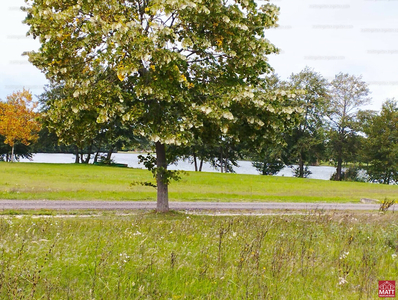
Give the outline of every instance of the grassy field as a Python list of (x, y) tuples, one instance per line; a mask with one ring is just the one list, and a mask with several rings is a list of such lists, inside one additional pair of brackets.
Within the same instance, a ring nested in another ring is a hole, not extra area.
[(173, 213), (162, 215), (151, 213), (122, 216), (111, 214), (96, 216), (59, 217), (7, 216), (0, 218), (0, 299), (236, 299), (377, 299), (378, 280), (398, 280), (398, 222), (395, 214), (390, 212), (385, 214), (314, 214), (290, 216), (234, 217), (213, 217)]
[[(13, 163), (0, 162), (0, 199), (38, 199), (61, 200), (156, 200), (156, 192), (154, 188), (142, 186), (130, 186), (133, 181), (153, 181), (151, 173), (145, 170), (85, 165), (63, 164)], [(263, 201), (308, 202), (359, 202), (361, 198), (373, 198), (382, 200), (386, 197), (392, 199), (398, 199), (398, 186), (390, 186), (375, 184), (347, 182), (336, 182), (320, 180), (251, 175), (187, 172), (179, 182), (173, 182), (169, 189), (170, 201)]]

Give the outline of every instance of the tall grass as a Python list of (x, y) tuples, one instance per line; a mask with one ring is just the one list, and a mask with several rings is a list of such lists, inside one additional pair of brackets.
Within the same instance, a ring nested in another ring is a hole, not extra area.
[(318, 214), (290, 216), (238, 217), (220, 217), (198, 216), (173, 213), (166, 215), (148, 214), (130, 216), (100, 216), (68, 218), (47, 217), (42, 218), (10, 216), (0, 219), (0, 299), (373, 299), (377, 298), (377, 280), (398, 280), (398, 223), (395, 214)]
[[(156, 192), (155, 188), (138, 185), (131, 186), (132, 182), (143, 182), (153, 180), (150, 172), (145, 170), (84, 165), (17, 163), (0, 163), (0, 199), (34, 199), (69, 200), (156, 200)], [(336, 182), (320, 180), (253, 175), (222, 174), (199, 172), (187, 172), (179, 182), (172, 182), (169, 189), (169, 196), (171, 201), (273, 201), (306, 202), (359, 202), (361, 198), (395, 199), (398, 194), (398, 186), (389, 186), (377, 184), (348, 182)]]

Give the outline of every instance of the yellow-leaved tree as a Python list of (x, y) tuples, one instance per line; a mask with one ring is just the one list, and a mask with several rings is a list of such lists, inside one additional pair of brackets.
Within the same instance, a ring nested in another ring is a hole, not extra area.
[(34, 111), (38, 104), (32, 100), (32, 94), (27, 90), (23, 89), (23, 91), (14, 92), (9, 96), (7, 96), (7, 102), (0, 102), (0, 135), (4, 136), (5, 140), (4, 143), (10, 145), (12, 149), (11, 154), (11, 161), (14, 161), (14, 149), (15, 143), (19, 142), (27, 145), (36, 140), (38, 136), (37, 134), (41, 127), (38, 118), (38, 114)]

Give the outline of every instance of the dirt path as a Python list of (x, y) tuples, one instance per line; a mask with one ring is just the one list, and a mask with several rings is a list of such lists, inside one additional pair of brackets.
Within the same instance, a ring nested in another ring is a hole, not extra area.
[[(379, 210), (380, 205), (376, 204), (334, 203), (282, 203), (260, 202), (170, 202), (170, 209), (175, 210), (255, 210), (270, 210), (274, 209), (283, 210), (363, 210), (368, 211), (375, 210)], [(81, 209), (100, 210), (151, 210), (156, 208), (156, 202), (128, 201), (70, 201), (48, 200), (0, 200), (0, 210), (14, 209), (19, 210), (36, 210), (40, 209), (59, 210), (77, 210)], [(389, 209), (394, 210), (398, 209), (398, 205), (395, 205)]]

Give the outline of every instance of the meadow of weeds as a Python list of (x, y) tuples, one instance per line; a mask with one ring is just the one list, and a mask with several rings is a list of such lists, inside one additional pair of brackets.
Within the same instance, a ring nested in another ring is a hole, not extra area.
[(52, 216), (3, 216), (0, 220), (0, 299), (377, 299), (378, 280), (398, 280), (398, 219), (395, 213), (377, 214), (319, 213), (303, 215), (251, 216), (216, 217), (171, 213), (163, 215), (148, 212), (122, 216), (111, 213), (96, 216), (67, 218)]

